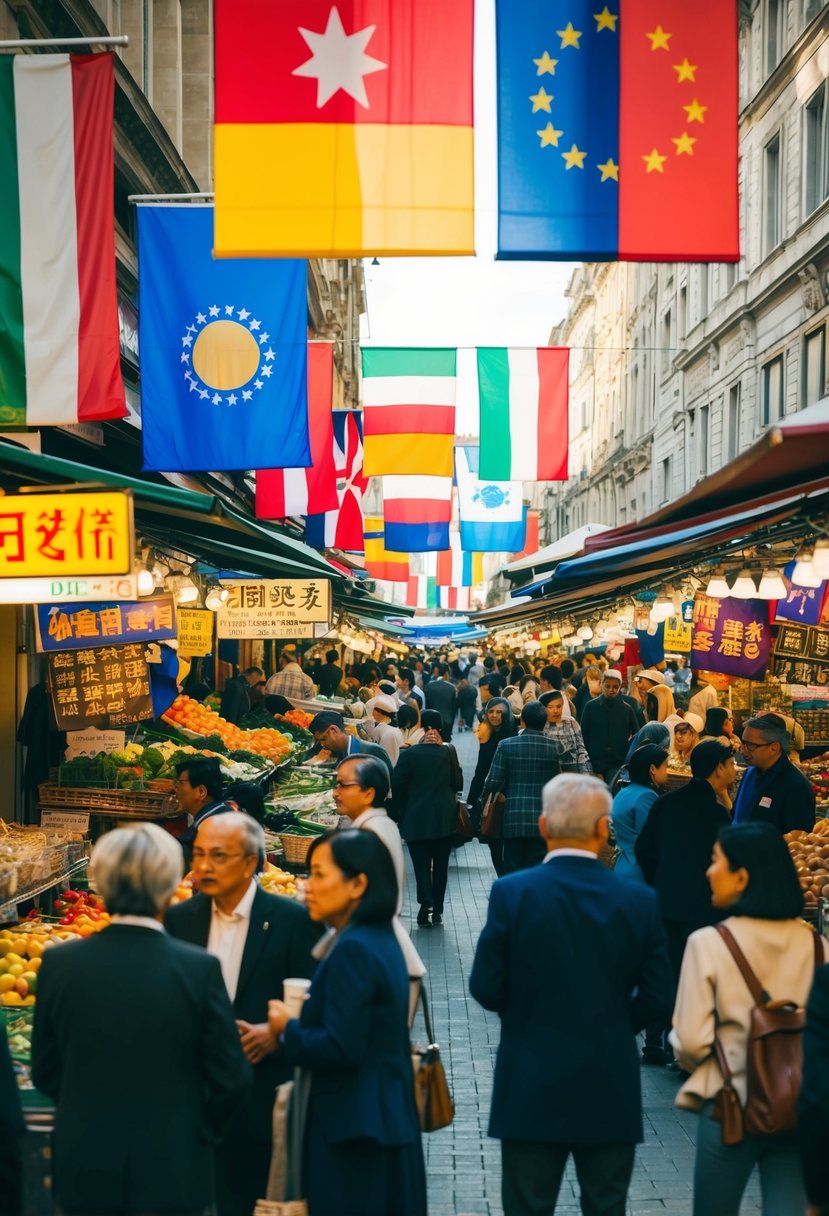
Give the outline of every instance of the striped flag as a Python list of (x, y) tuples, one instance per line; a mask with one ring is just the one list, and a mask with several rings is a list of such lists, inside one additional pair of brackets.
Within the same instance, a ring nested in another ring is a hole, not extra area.
[(417, 475), (452, 476), (456, 386), (456, 350), (443, 348), (368, 348), (362, 350), (362, 392), (364, 411), (366, 476), (397, 475)]
[(449, 547), (449, 530), (452, 502), (452, 478), (443, 476), (388, 476), (383, 478), (384, 530), (385, 542), (390, 549), (401, 552), (415, 552), (440, 551)]
[(437, 570), (437, 582), (439, 587), (471, 587), (483, 582), (483, 555), (479, 552), (469, 552), (462, 550), (459, 532), (450, 533), (450, 549), (438, 553)]
[(568, 476), (568, 423), (569, 349), (548, 347), (535, 349), (478, 348), (477, 357), (480, 410), (480, 476), (495, 481), (529, 480), (536, 481), (566, 480)]
[(290, 516), (314, 514), (339, 510), (339, 504), (334, 454), (333, 403), (333, 343), (312, 341), (307, 347), (307, 367), (308, 421), (312, 463), (309, 467), (257, 470), (255, 480), (255, 515), (261, 519), (283, 519)]
[(390, 551), (386, 550), (384, 539), (384, 522), (382, 516), (366, 516), (364, 524), (365, 552), (365, 566), (370, 577), (391, 583), (405, 583), (409, 577), (409, 554)]
[(471, 589), (467, 587), (450, 587), (440, 586), (439, 591), (439, 603), (441, 608), (450, 610), (466, 612), (471, 608)]
[(511, 554), (511, 561), (515, 562), (531, 554), (535, 554), (540, 549), (540, 530), (539, 511), (531, 508), (525, 508), (526, 530), (524, 545), (522, 551)]
[(364, 548), (362, 501), (367, 482), (363, 474), (362, 418), (360, 410), (337, 410), (332, 413), (333, 437), (333, 461), (335, 470), (338, 505), (331, 511), (311, 514), (306, 517), (306, 542), (316, 548), (335, 548), (349, 552), (362, 553)]
[(408, 577), (406, 604), (411, 607), (430, 609), (435, 609), (439, 606), (438, 597), (438, 590), (435, 575), (415, 574)]
[(16, 55), (0, 56), (0, 421), (4, 425), (60, 425), (125, 417), (127, 411), (121, 375), (113, 210), (114, 178), (113, 129), (114, 79), (112, 55)]
[(456, 451), (456, 464), (460, 525), (460, 538), (463, 548), (472, 551), (509, 553), (523, 546), (525, 535), (525, 515), (523, 503), (523, 485), (522, 481), (492, 482), (482, 478), (478, 472), (479, 448), (472, 446), (457, 446)]

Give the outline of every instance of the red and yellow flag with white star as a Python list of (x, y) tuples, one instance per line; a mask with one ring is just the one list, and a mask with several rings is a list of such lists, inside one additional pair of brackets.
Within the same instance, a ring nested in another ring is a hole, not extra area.
[(472, 89), (473, 0), (215, 0), (215, 252), (218, 257), (416, 255), (450, 255), (474, 253)]

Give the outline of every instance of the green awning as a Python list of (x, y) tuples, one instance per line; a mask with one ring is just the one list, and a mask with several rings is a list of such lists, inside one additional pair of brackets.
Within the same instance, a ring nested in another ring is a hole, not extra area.
[(361, 616), (358, 619), (358, 623), (361, 627), (385, 634), (390, 637), (410, 638), (412, 634), (411, 630), (384, 620)]

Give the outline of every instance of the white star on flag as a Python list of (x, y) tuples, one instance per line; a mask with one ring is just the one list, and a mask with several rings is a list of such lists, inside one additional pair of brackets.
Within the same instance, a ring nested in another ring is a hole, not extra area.
[(387, 69), (388, 65), (366, 54), (365, 49), (377, 26), (370, 25), (347, 36), (337, 8), (333, 6), (330, 11), (325, 33), (317, 33), (298, 26), (298, 31), (312, 52), (312, 57), (294, 70), (291, 74), (317, 79), (317, 108), (321, 108), (341, 89), (365, 108), (369, 107), (363, 76)]
[(271, 377), (272, 369), (269, 364), (265, 364), (261, 370), (263, 375), (267, 377)]
[(251, 390), (242, 390), (242, 401), (248, 401), (252, 399), (253, 394)]
[(256, 389), (258, 390), (262, 388), (263, 387), (263, 383), (261, 380), (257, 379), (254, 383)]
[(276, 355), (270, 347), (264, 354), (265, 359), (269, 361), (273, 361)]
[(269, 335), (267, 332), (263, 332), (259, 337), (260, 346), (269, 340)]
[(203, 389), (199, 391), (200, 399), (204, 399), (208, 398), (209, 394), (207, 390)]
[(218, 316), (220, 311), (219, 307), (214, 305), (209, 307), (209, 315), (213, 317)]
[(237, 315), (240, 320), (245, 321), (250, 314), (249, 311), (243, 308), (243, 309), (239, 310)]
[(251, 331), (258, 330), (260, 329), (260, 323), (257, 319), (253, 319), (250, 323), (249, 327)]
[(186, 352), (182, 352), (180, 361), (183, 363), (189, 363), (189, 356)]
[(235, 394), (231, 394), (228, 398), (228, 405), (234, 405), (237, 403), (238, 399)]
[(207, 319), (205, 313), (198, 313), (196, 319), (199, 324), (204, 325)]
[(222, 400), (221, 396), (217, 393), (215, 393), (212, 399), (213, 404), (221, 404)]
[(234, 306), (225, 306), (224, 310), (226, 315), (232, 316), (234, 310)]

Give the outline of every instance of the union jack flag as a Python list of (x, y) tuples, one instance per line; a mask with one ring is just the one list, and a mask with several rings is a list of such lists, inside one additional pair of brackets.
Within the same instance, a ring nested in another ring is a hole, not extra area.
[(363, 426), (362, 411), (348, 410), (334, 410), (333, 415), (334, 440), (333, 446), (337, 483), (338, 507), (332, 510), (306, 516), (305, 540), (308, 544), (318, 549), (332, 548), (358, 553), (364, 553), (362, 497), (368, 483), (363, 473)]

